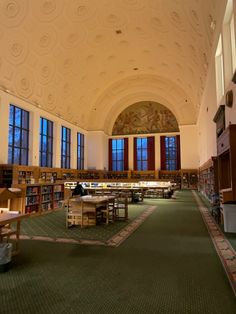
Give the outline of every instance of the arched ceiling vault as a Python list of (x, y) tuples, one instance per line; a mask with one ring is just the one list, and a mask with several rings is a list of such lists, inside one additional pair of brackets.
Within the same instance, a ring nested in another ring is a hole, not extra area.
[[(90, 123), (98, 130), (104, 130), (107, 134), (111, 134), (112, 127), (118, 115), (126, 108), (132, 104), (143, 100), (154, 101), (164, 105), (172, 111), (180, 125), (189, 124), (194, 124), (196, 121), (198, 109), (192, 104), (190, 99), (182, 89), (178, 85), (167, 79), (158, 76), (150, 75), (146, 75), (138, 76), (134, 76), (128, 77), (113, 84), (106, 89), (103, 94), (99, 97), (94, 106), (89, 119)], [(101, 114), (104, 112), (108, 113), (105, 115)]]
[(136, 101), (151, 100), (159, 102), (166, 106), (175, 114), (179, 124), (195, 123), (197, 118), (211, 56), (213, 55), (213, 44), (217, 36), (216, 25), (221, 24), (220, 17), (227, 0), (70, 0), (2, 0), (0, 4), (0, 89), (5, 90), (14, 95), (24, 99), (87, 130), (104, 130), (110, 134), (111, 123), (123, 109)]

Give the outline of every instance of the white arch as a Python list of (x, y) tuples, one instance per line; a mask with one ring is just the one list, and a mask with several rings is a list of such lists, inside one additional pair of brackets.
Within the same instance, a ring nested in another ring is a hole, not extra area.
[(140, 101), (154, 101), (167, 107), (175, 116), (179, 125), (194, 124), (196, 123), (197, 115), (196, 108), (183, 90), (179, 86), (168, 79), (153, 75), (135, 75), (116, 82), (109, 86), (107, 88), (97, 100), (91, 113), (89, 119), (89, 130), (101, 130), (110, 135), (115, 121), (117, 117), (124, 109), (133, 104)]

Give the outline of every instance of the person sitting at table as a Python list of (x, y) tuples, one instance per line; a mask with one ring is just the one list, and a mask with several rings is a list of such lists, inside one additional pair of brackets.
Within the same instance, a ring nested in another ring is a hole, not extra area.
[(77, 182), (77, 184), (75, 188), (72, 193), (72, 196), (82, 196), (87, 195), (87, 192), (79, 182)]

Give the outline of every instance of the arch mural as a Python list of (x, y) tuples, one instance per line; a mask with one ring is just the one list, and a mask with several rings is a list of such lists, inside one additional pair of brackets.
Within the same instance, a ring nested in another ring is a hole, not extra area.
[(156, 133), (160, 133), (179, 132), (178, 124), (176, 118), (168, 108), (158, 103), (154, 102), (147, 101), (143, 101), (134, 104), (130, 106), (120, 113), (116, 120), (112, 131), (112, 135), (120, 135), (139, 134)]

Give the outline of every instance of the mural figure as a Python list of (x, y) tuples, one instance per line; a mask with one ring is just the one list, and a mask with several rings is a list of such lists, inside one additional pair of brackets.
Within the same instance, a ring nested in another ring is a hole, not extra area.
[(179, 130), (178, 124), (176, 118), (169, 109), (159, 103), (143, 101), (134, 104), (125, 109), (117, 118), (113, 127), (112, 135), (139, 134), (155, 133), (178, 132)]

